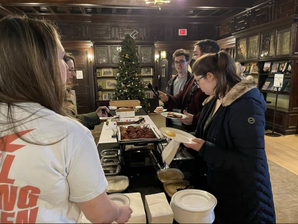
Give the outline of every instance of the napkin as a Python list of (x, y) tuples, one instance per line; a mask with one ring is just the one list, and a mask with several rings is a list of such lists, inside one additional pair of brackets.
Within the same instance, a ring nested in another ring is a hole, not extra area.
[(170, 164), (175, 156), (180, 145), (180, 142), (174, 141), (176, 140), (171, 140), (169, 143), (164, 149), (162, 153), (162, 156), (163, 162), (167, 164), (167, 165), (171, 165)]

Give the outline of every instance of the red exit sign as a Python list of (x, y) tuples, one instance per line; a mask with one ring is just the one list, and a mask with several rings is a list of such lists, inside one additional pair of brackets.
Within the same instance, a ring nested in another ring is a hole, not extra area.
[(187, 36), (187, 29), (179, 29), (178, 31), (178, 35), (181, 36)]

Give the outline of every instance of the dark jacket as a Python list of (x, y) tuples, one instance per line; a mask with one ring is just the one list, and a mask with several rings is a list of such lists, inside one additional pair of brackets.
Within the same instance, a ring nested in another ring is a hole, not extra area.
[[(192, 125), (183, 125), (184, 130), (188, 132), (193, 132), (195, 131), (199, 116), (203, 106), (202, 104), (206, 98), (207, 96), (206, 94), (201, 91), (201, 89), (197, 88), (194, 83), (194, 77), (192, 76), (186, 83), (184, 86), (183, 90), (182, 90), (177, 94), (173, 96), (168, 94), (167, 95), (169, 100), (165, 103), (164, 104), (165, 108), (170, 109), (181, 109), (182, 114), (184, 109), (185, 110), (189, 113), (193, 114), (194, 115)], [(190, 95), (191, 90), (194, 85), (194, 90), (191, 96)]]
[(202, 147), (198, 154), (207, 163), (207, 190), (217, 198), (218, 203), (215, 209), (216, 222), (221, 223), (275, 223), (275, 213), (269, 173), (266, 155), (264, 147), (265, 121), (266, 103), (261, 92), (254, 86), (253, 77), (250, 76), (234, 86), (224, 98), (222, 104), (204, 131), (204, 125), (216, 102), (215, 97), (211, 97), (202, 110), (195, 135), (200, 138), (206, 141)]

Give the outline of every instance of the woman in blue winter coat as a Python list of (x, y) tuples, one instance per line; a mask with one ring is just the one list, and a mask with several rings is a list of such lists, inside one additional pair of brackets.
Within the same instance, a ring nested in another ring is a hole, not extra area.
[(193, 68), (193, 73), (198, 86), (210, 97), (205, 100), (203, 109), (200, 115), (196, 131), (195, 144), (185, 144), (185, 146), (194, 149), (207, 165), (207, 190), (217, 198), (218, 202), (215, 209), (215, 223), (276, 223), (273, 198), (267, 160), (264, 145), (265, 119), (266, 103), (263, 96), (257, 88), (253, 77), (249, 76), (242, 80), (236, 73), (234, 60), (226, 53), (221, 51), (217, 54), (208, 54), (203, 56), (194, 63)]

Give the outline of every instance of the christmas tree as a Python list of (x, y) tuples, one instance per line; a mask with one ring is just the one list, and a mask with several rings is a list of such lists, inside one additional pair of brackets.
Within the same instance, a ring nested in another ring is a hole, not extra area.
[(114, 95), (114, 100), (131, 100), (136, 99), (140, 101), (143, 108), (146, 112), (149, 112), (149, 104), (145, 92), (145, 86), (140, 75), (141, 73), (141, 67), (139, 61), (138, 54), (136, 48), (134, 39), (127, 34), (123, 42), (121, 51), (119, 54), (120, 58), (119, 67), (119, 73), (117, 73), (116, 78), (117, 82)]

